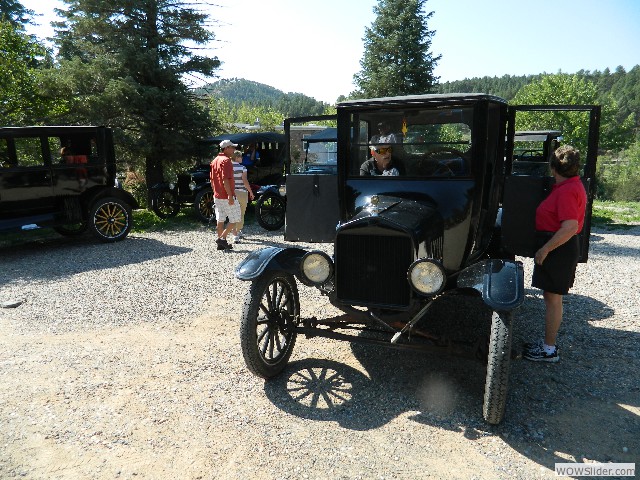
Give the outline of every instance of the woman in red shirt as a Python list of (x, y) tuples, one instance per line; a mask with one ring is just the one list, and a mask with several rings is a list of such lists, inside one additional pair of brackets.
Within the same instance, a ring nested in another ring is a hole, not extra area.
[(551, 193), (536, 209), (536, 229), (540, 238), (541, 247), (537, 251), (534, 258), (535, 262), (531, 286), (542, 289), (546, 308), (545, 319), (545, 334), (544, 341), (525, 344), (524, 358), (535, 361), (555, 362), (559, 361), (556, 339), (563, 315), (563, 297), (573, 285), (576, 268), (580, 252), (580, 247), (577, 235), (583, 228), (587, 198), (586, 192), (579, 175), (580, 167), (580, 152), (573, 147), (567, 145), (559, 148), (555, 151), (550, 161), (551, 172), (555, 180)]

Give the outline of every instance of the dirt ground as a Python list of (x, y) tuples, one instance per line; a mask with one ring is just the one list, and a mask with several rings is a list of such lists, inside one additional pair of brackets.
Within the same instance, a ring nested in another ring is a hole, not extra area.
[[(56, 333), (25, 333), (6, 310), (0, 310), (0, 479), (42, 479), (143, 479), (462, 478), (467, 479), (554, 478), (555, 462), (640, 462), (640, 410), (638, 296), (624, 305), (614, 298), (607, 280), (592, 273), (609, 267), (610, 257), (598, 249), (625, 240), (602, 233), (587, 267), (581, 270), (580, 287), (568, 301), (562, 363), (555, 365), (513, 361), (506, 418), (500, 426), (485, 425), (481, 415), (484, 367), (479, 361), (404, 352), (299, 336), (289, 368), (278, 378), (267, 383), (251, 375), (244, 365), (238, 339), (240, 307), (224, 297), (204, 303), (200, 315), (188, 321), (173, 322), (165, 320)], [(539, 327), (526, 320), (541, 313), (541, 299), (529, 289), (515, 338), (526, 338)], [(307, 313), (319, 314), (326, 305), (315, 298), (304, 305)], [(469, 310), (454, 301), (442, 308), (461, 308), (459, 321), (469, 321)], [(631, 273), (639, 271), (635, 252), (625, 260)], [(56, 314), (63, 319), (67, 301)], [(435, 308), (435, 321), (445, 321)]]

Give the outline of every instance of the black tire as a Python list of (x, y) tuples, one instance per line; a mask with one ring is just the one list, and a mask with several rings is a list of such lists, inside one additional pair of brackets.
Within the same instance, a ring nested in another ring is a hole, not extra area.
[(489, 424), (499, 424), (503, 418), (506, 404), (511, 354), (512, 332), (512, 314), (508, 312), (497, 312), (493, 311), (492, 319), (488, 358), (483, 407), (483, 417)]
[(77, 222), (53, 227), (55, 231), (64, 236), (73, 237), (81, 236), (86, 232), (88, 228), (88, 224), (85, 222)]
[(299, 319), (299, 298), (296, 282), (292, 275), (278, 271), (266, 271), (257, 280), (253, 281), (244, 302), (240, 330), (240, 339), (244, 360), (249, 370), (256, 375), (266, 379), (276, 376), (285, 368), (293, 350), (297, 335), (295, 327)]
[(132, 211), (130, 206), (124, 201), (115, 197), (108, 197), (97, 200), (93, 205), (89, 214), (89, 227), (93, 235), (103, 242), (113, 242), (123, 240), (128, 234), (132, 226)]
[(211, 222), (215, 223), (215, 218), (214, 199), (213, 192), (210, 188), (206, 188), (200, 191), (195, 195), (194, 207), (197, 217), (204, 222)]
[(165, 190), (163, 191), (154, 192), (151, 199), (152, 209), (159, 218), (165, 219), (173, 217), (177, 215), (180, 209), (180, 207), (176, 200), (174, 195), (169, 191)]
[(285, 222), (285, 216), (286, 204), (284, 198), (278, 194), (265, 194), (256, 202), (255, 212), (256, 218), (260, 226), (267, 230), (273, 231), (282, 228)]

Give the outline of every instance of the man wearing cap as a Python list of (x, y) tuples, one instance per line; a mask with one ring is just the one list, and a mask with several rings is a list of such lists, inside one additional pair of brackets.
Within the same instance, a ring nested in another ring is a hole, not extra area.
[(372, 138), (370, 149), (372, 157), (361, 165), (360, 170), (360, 176), (399, 176), (399, 170), (393, 165), (392, 156), (392, 145), (387, 143), (377, 144)]
[[(224, 140), (219, 144), (220, 152), (211, 163), (210, 179), (214, 194), (215, 204), (215, 212), (217, 220), (217, 233), (218, 237), (216, 241), (218, 250), (229, 250), (233, 247), (226, 241), (227, 234), (234, 228), (236, 222), (240, 222), (240, 206), (235, 197), (235, 187), (233, 165), (231, 158), (237, 146), (229, 140)], [(228, 218), (228, 223), (226, 229), (224, 227), (225, 219)]]

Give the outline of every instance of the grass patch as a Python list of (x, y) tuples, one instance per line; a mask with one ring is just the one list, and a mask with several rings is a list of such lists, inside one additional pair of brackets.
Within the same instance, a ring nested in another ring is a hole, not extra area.
[(168, 230), (190, 230), (203, 224), (196, 218), (195, 214), (187, 209), (181, 211), (174, 217), (166, 219), (161, 219), (153, 211), (143, 209), (133, 211), (133, 225), (132, 232), (140, 233), (161, 231)]
[(592, 214), (592, 225), (604, 226), (611, 229), (628, 229), (640, 224), (640, 202), (628, 202), (600, 201), (596, 200), (593, 205)]

